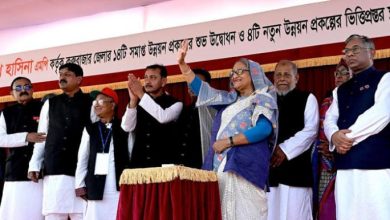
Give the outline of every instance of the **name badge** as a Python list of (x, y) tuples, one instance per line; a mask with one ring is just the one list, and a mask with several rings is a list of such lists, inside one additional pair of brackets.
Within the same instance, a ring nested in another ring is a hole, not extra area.
[(107, 153), (97, 153), (96, 157), (95, 166), (95, 170), (94, 174), (97, 175), (106, 175), (108, 174), (109, 160), (109, 154)]

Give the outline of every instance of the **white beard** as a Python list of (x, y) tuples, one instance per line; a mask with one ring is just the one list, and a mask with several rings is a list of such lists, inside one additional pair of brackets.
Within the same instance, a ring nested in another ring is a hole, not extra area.
[(287, 90), (283, 91), (276, 90), (278, 91), (276, 91), (279, 96), (285, 96), (286, 95), (294, 89), (295, 89), (296, 86), (295, 85), (291, 87)]

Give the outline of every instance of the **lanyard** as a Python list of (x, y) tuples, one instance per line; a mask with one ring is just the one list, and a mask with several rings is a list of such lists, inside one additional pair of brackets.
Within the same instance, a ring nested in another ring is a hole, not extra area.
[(108, 153), (109, 149), (109, 146), (106, 146), (109, 139), (110, 139), (112, 130), (112, 127), (110, 128), (108, 133), (104, 139), (103, 134), (100, 123), (99, 125), (99, 130), (102, 146), (102, 153)]

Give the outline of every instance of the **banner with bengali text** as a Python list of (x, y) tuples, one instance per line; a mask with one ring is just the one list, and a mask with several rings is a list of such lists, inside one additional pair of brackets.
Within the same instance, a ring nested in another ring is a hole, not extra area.
[(58, 68), (62, 64), (70, 62), (80, 64), (83, 68), (86, 76), (94, 76), (100, 74), (114, 73), (132, 70), (142, 69), (151, 64), (158, 63), (166, 65), (176, 65), (176, 54), (183, 40), (187, 39), (190, 43), (189, 62), (194, 62), (232, 57), (326, 44), (344, 41), (350, 34), (357, 33), (372, 37), (390, 36), (390, 2), (386, 0), (364, 1), (338, 0), (306, 5), (220, 20), (127, 36), (71, 45), (0, 56), (0, 88), (8, 87), (14, 78), (20, 76), (26, 76), (34, 82), (44, 82), (57, 80)]

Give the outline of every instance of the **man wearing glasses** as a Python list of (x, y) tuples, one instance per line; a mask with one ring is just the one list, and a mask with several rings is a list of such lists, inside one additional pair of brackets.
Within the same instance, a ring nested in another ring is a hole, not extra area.
[(373, 65), (375, 50), (373, 41), (365, 36), (357, 35), (352, 35), (345, 41), (344, 58), (353, 74), (353, 78), (340, 86), (333, 91), (333, 102), (327, 112), (324, 124), (326, 137), (330, 140), (330, 150), (335, 152), (335, 161), (337, 172), (335, 187), (336, 211), (336, 216), (338, 220), (351, 219), (369, 219), (384, 220), (390, 219), (390, 124), (390, 73), (386, 73), (376, 70)]
[(77, 160), (77, 156), (83, 130), (86, 124), (91, 123), (90, 112), (92, 101), (91, 97), (81, 91), (80, 86), (83, 75), (83, 70), (79, 65), (72, 63), (67, 63), (59, 67), (59, 86), (64, 93), (51, 98), (45, 102), (41, 110), (38, 131), (47, 133), (47, 138), (45, 142), (35, 144), (33, 155), (29, 164), (29, 171), (28, 175), (31, 180), (36, 181), (40, 170), (43, 169), (44, 174), (43, 185), (43, 201), (42, 212), (45, 216), (45, 220), (56, 219), (83, 219), (82, 215), (85, 203), (80, 197), (76, 197), (74, 190), (75, 182), (75, 175)]
[(132, 135), (122, 130), (120, 120), (116, 117), (116, 113), (118, 102), (118, 97), (115, 91), (109, 88), (105, 88), (98, 93), (93, 103), (93, 107), (96, 114), (99, 118), (99, 121), (87, 126), (84, 130), (78, 154), (78, 159), (76, 173), (76, 195), (81, 197), (87, 200), (87, 207), (84, 213), (84, 219), (103, 220), (116, 219), (119, 196), (119, 179), (123, 170), (128, 167), (130, 154), (133, 144), (132, 139)]
[(40, 179), (38, 184), (32, 182), (27, 177), (28, 164), (33, 152), (33, 147), (34, 143), (40, 143), (46, 140), (45, 133), (37, 133), (39, 115), (42, 105), (40, 101), (33, 100), (33, 93), (31, 81), (27, 78), (23, 77), (16, 77), (11, 84), (11, 94), (17, 102), (15, 105), (5, 108), (0, 118), (0, 146), (8, 148), (9, 152), (7, 158), (5, 174), (5, 183), (4, 187), (3, 198), (0, 209), (0, 219), (32, 219), (36, 220), (43, 219), (41, 212), (42, 204), (42, 182)]
[(288, 60), (280, 60), (276, 66), (274, 74), (274, 84), (278, 94), (277, 101), (279, 112), (278, 120), (279, 124), (279, 130), (277, 144), (271, 159), (271, 166), (269, 179), (271, 188), (268, 194), (268, 205), (269, 209), (268, 216), (269, 220), (280, 220), (284, 219), (293, 220), (312, 220), (312, 184), (311, 147), (315, 140), (318, 132), (319, 118), (318, 104), (314, 95), (308, 92), (300, 91), (296, 87), (299, 77), (296, 64)]

